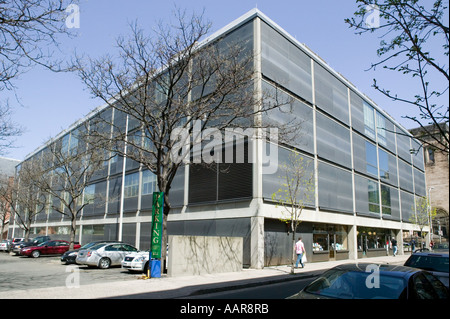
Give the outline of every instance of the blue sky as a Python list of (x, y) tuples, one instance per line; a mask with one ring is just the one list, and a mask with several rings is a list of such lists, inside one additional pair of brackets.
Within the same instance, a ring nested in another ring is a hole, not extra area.
[[(394, 88), (400, 93), (410, 91), (412, 84), (399, 75), (379, 69), (372, 71), (366, 71), (374, 61), (378, 61), (376, 52), (380, 39), (373, 34), (358, 36), (344, 23), (344, 19), (352, 16), (357, 7), (354, 0), (337, 1), (333, 0), (297, 0), (293, 1), (277, 0), (236, 0), (222, 1), (208, 0), (173, 1), (139, 0), (80, 0), (80, 28), (76, 30), (77, 36), (71, 39), (61, 39), (61, 54), (69, 60), (74, 50), (95, 57), (105, 54), (115, 54), (114, 44), (117, 36), (129, 34), (128, 23), (137, 19), (140, 26), (149, 32), (159, 20), (166, 21), (172, 17), (175, 5), (180, 8), (198, 12), (205, 10), (204, 16), (212, 22), (211, 33), (221, 28), (253, 8), (256, 7), (298, 40), (304, 43), (322, 58), (333, 68), (339, 72), (407, 129), (416, 126), (400, 116), (414, 112), (412, 107), (385, 98), (371, 87), (374, 78), (387, 87)], [(22, 75), (15, 83), (17, 89), (13, 92), (2, 92), (2, 99), (9, 96), (9, 104), (14, 107), (13, 120), (23, 126), (26, 130), (23, 135), (16, 139), (16, 147), (8, 151), (5, 156), (22, 160), (43, 143), (84, 116), (102, 103), (97, 100), (92, 99), (76, 75), (68, 73), (54, 73), (37, 67)]]

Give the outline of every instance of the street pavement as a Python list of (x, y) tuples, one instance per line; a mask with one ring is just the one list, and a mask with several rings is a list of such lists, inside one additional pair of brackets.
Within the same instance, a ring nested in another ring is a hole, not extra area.
[[(98, 298), (131, 299), (139, 298), (160, 299), (184, 298), (194, 295), (199, 295), (216, 291), (236, 289), (310, 277), (319, 275), (328, 269), (341, 264), (352, 262), (348, 260), (311, 263), (306, 263), (304, 268), (295, 269), (295, 275), (290, 274), (290, 266), (265, 267), (264, 269), (244, 269), (238, 272), (174, 277), (168, 277), (164, 275), (160, 278), (142, 279), (78, 285), (76, 271), (68, 275), (65, 286), (46, 288), (13, 290), (0, 292), (0, 299), (94, 299)], [(359, 259), (358, 262), (379, 263), (384, 263), (402, 265), (410, 255), (403, 255), (378, 257)]]

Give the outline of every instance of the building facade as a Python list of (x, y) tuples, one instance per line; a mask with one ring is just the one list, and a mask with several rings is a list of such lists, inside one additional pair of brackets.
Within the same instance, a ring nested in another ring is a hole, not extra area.
[[(261, 12), (254, 9), (215, 33), (209, 39), (222, 38), (226, 41), (247, 39), (249, 51), (253, 49), (256, 69), (255, 90), (257, 95), (277, 89), (277, 94), (294, 99), (290, 112), (280, 109), (262, 115), (262, 121), (282, 124), (295, 117), (303, 124), (298, 127), (299, 136), (286, 146), (256, 139), (251, 141), (255, 160), (231, 165), (222, 171), (220, 163), (214, 168), (188, 164), (180, 168), (173, 182), (170, 195), (172, 208), (168, 224), (168, 235), (230, 236), (243, 238), (243, 266), (256, 268), (288, 263), (292, 252), (291, 236), (285, 222), (281, 221), (282, 210), (272, 199), (272, 195), (280, 186), (280, 176), (266, 164), (285, 162), (291, 152), (297, 152), (313, 163), (310, 167), (314, 177), (314, 193), (303, 212), (298, 233), (304, 240), (308, 260), (313, 262), (340, 259), (352, 259), (389, 254), (389, 240), (395, 236), (401, 245), (403, 234), (417, 228), (410, 220), (415, 213), (415, 197), (426, 195), (423, 152), (411, 154), (410, 150), (420, 145), (411, 134), (309, 49), (296, 40)], [(151, 193), (157, 189), (156, 177), (135, 162), (123, 157), (116, 156), (105, 165), (85, 191), (85, 198), (98, 194), (101, 201), (85, 208), (78, 222), (78, 238), (82, 244), (97, 239), (118, 239), (135, 245), (142, 249), (148, 249), (150, 245), (151, 215)], [(69, 221), (50, 209), (35, 218), (34, 233), (43, 233), (62, 237), (67, 235)], [(125, 125), (128, 118), (107, 107), (100, 107), (81, 121), (86, 121), (100, 112), (114, 121), (122, 121)], [(74, 133), (80, 121), (58, 136), (69, 148), (78, 142)], [(28, 157), (38, 156), (45, 145)], [(20, 228), (12, 226), (11, 234), (20, 232)]]

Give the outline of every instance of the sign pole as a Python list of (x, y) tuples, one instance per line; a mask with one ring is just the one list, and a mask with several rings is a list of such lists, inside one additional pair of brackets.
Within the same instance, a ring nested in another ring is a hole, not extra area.
[(163, 218), (164, 196), (164, 192), (153, 192), (152, 211), (152, 220), (151, 241), (149, 257), (150, 261), (150, 277), (159, 278), (161, 277), (161, 262), (162, 230)]

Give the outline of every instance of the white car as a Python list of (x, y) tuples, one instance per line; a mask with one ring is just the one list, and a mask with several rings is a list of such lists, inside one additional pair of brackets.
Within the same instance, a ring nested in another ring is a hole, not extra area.
[(142, 251), (136, 252), (126, 255), (124, 259), (121, 264), (122, 264), (122, 268), (126, 269), (131, 272), (141, 272), (146, 273), (148, 269), (149, 261), (149, 250), (145, 251)]
[(120, 266), (122, 261), (125, 257), (127, 255), (133, 252), (137, 252), (138, 249), (128, 244), (122, 243), (116, 242), (118, 243), (101, 243), (90, 248), (85, 250), (79, 250), (76, 259), (76, 263), (82, 265), (94, 266), (99, 268), (106, 269), (112, 266)]
[(10, 248), (10, 241), (6, 240), (2, 240), (0, 243), (0, 251), (2, 251), (9, 252)]

